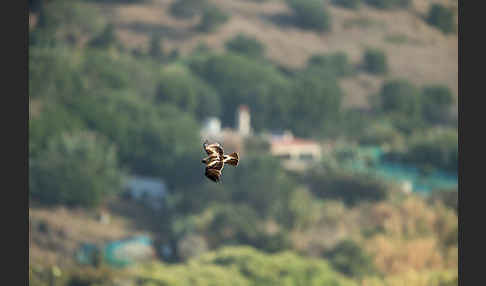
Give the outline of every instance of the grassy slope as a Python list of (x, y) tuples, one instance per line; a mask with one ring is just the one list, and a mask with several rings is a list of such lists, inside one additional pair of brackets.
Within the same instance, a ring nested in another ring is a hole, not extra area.
[[(104, 14), (116, 24), (117, 33), (122, 41), (130, 48), (146, 50), (148, 48), (149, 36), (154, 31), (161, 32), (164, 36), (164, 50), (169, 51), (176, 48), (183, 54), (190, 52), (200, 41), (218, 50), (222, 50), (226, 41), (240, 31), (255, 36), (267, 46), (267, 56), (282, 65), (293, 67), (301, 67), (312, 54), (324, 52), (345, 51), (353, 63), (358, 65), (367, 46), (378, 47), (386, 51), (390, 68), (389, 77), (401, 76), (408, 79), (418, 85), (433, 83), (443, 83), (450, 87), (454, 93), (458, 95), (458, 34), (446, 35), (425, 23), (424, 18), (430, 4), (439, 2), (451, 7), (457, 11), (457, 0), (415, 0), (410, 10), (383, 11), (363, 5), (357, 12), (330, 5), (334, 25), (330, 33), (319, 33), (298, 29), (279, 20), (290, 12), (284, 2), (276, 0), (259, 3), (247, 0), (210, 0), (232, 15), (230, 20), (216, 32), (209, 34), (198, 33), (193, 27), (197, 24), (198, 19), (187, 21), (177, 20), (168, 13), (168, 7), (173, 0), (151, 0), (143, 4), (131, 5), (109, 5), (101, 6)], [(384, 77), (360, 73), (354, 77), (342, 81), (341, 83), (347, 94), (345, 106), (367, 106), (366, 96), (379, 90)]]

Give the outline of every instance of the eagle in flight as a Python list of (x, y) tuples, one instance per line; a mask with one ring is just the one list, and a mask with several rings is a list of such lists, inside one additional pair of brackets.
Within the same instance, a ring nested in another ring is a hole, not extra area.
[(226, 163), (236, 167), (238, 165), (239, 159), (238, 155), (236, 152), (226, 155), (223, 153), (223, 149), (221, 145), (217, 143), (208, 144), (206, 139), (203, 144), (203, 148), (209, 156), (202, 160), (202, 163), (206, 164), (205, 172), (205, 176), (216, 183), (219, 182), (221, 177), (223, 168)]

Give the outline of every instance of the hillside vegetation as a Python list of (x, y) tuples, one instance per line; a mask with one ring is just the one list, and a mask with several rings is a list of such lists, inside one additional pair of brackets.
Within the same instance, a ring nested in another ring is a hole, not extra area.
[[(29, 280), (31, 285), (224, 285), (226, 280), (238, 285), (457, 285), (458, 248), (457, 191), (437, 189), (426, 195), (404, 193), (399, 185), (366, 172), (351, 171), (346, 167), (356, 161), (376, 164), (372, 159), (360, 157), (357, 146), (379, 146), (391, 162), (414, 165), (424, 176), (435, 171), (457, 172), (458, 152), (457, 108), (457, 33), (449, 26), (456, 10), (453, 1), (317, 1), (183, 0), (167, 1), (145, 0), (32, 0), (29, 39), (29, 193), (30, 249)], [(235, 111), (244, 103), (251, 111), (251, 123), (256, 135), (242, 142), (245, 154), (237, 168), (225, 167), (223, 184), (216, 184), (204, 178), (200, 132), (204, 118), (217, 115), (225, 127), (235, 127)], [(155, 256), (150, 262), (118, 269), (99, 261), (91, 265), (80, 265), (73, 255), (83, 242), (102, 244), (144, 232), (154, 239)], [(331, 149), (305, 173), (292, 172), (283, 167), (279, 158), (269, 155), (268, 144), (258, 135), (266, 131), (287, 129), (297, 136), (333, 144)], [(152, 211), (145, 204), (125, 198), (124, 182), (133, 175), (163, 179), (168, 186), (159, 211)], [(113, 219), (107, 223), (96, 217), (105, 212)]]

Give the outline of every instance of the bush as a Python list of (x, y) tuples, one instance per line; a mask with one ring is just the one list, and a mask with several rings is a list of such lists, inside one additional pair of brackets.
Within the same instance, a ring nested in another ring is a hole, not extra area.
[(374, 49), (367, 49), (365, 52), (363, 62), (364, 69), (368, 72), (374, 74), (386, 74), (388, 70), (388, 68), (387, 59), (385, 54), (382, 50)]
[(174, 65), (165, 68), (162, 72), (156, 92), (156, 99), (160, 102), (173, 104), (177, 106), (182, 110), (193, 114), (199, 119), (203, 119), (212, 116), (219, 116), (221, 111), (221, 105), (219, 96), (215, 90), (210, 86), (193, 74), (183, 66)]
[(238, 53), (242, 54), (249, 57), (259, 58), (264, 56), (265, 48), (263, 44), (253, 36), (248, 36), (244, 34), (239, 34), (231, 39), (227, 41), (225, 45), (227, 50)]
[(384, 83), (380, 92), (380, 97), (382, 110), (386, 113), (399, 113), (405, 115), (410, 118), (416, 116), (420, 115), (421, 108), (420, 95), (416, 87), (407, 81), (402, 79), (392, 79), (394, 80), (389, 80)]
[(331, 133), (335, 130), (334, 122), (338, 118), (341, 105), (342, 95), (342, 91), (335, 76), (330, 72), (322, 72), (319, 74), (313, 73), (311, 69), (296, 76), (294, 83), (293, 92), (294, 96), (291, 100), (291, 120), (290, 125), (295, 135), (307, 137), (312, 136), (317, 136), (322, 137), (335, 135)]
[(287, 3), (291, 10), (293, 10), (294, 16), (297, 23), (302, 28), (320, 31), (329, 31), (331, 27), (331, 18), (330, 14), (327, 9), (322, 0), (286, 0)]
[(454, 23), (454, 18), (452, 10), (440, 4), (432, 4), (429, 10), (427, 21), (429, 24), (436, 27), (444, 33), (449, 33), (454, 32), (455, 28)]
[(29, 47), (29, 97), (46, 97), (55, 98), (64, 97), (68, 95), (77, 95), (83, 92), (82, 76), (79, 65), (75, 64), (74, 60), (76, 57), (70, 49), (59, 47)]
[(220, 96), (223, 108), (221, 117), (223, 125), (228, 126), (235, 126), (235, 116), (237, 109), (240, 104), (245, 104), (249, 106), (251, 114), (251, 125), (257, 132), (265, 128), (278, 128), (284, 126), (289, 121), (288, 112), (290, 108), (291, 88), (291, 84), (289, 80), (275, 68), (271, 65), (262, 65), (258, 60), (249, 58), (238, 54), (229, 54), (207, 55), (200, 57), (193, 58), (189, 64), (192, 70), (216, 89)]
[(164, 58), (164, 53), (161, 42), (161, 38), (160, 34), (156, 33), (154, 33), (151, 38), (150, 40), (149, 55), (153, 58), (157, 60), (163, 60)]
[(425, 119), (432, 123), (444, 123), (448, 121), (449, 116), (448, 116), (454, 100), (454, 97), (451, 91), (448, 87), (440, 85), (434, 85), (430, 86), (427, 86), (423, 88), (421, 99), (422, 103), (422, 107), (423, 115)]
[(54, 1), (46, 1), (41, 5), (38, 17), (38, 28), (44, 30), (48, 31), (52, 34), (55, 34), (55, 38), (65, 43), (72, 44), (77, 43), (85, 37), (91, 37), (99, 33), (103, 28), (102, 17), (100, 17), (97, 9), (87, 4), (80, 1), (68, 1), (56, 0)]
[(347, 55), (343, 52), (336, 52), (331, 54), (318, 54), (311, 56), (307, 62), (307, 69), (324, 70), (333, 72), (337, 77), (347, 76), (351, 75), (353, 71), (353, 67), (349, 62)]
[(361, 3), (361, 0), (333, 0), (332, 3), (339, 6), (350, 9), (357, 9)]
[(220, 9), (216, 6), (212, 5), (209, 5), (204, 9), (201, 20), (197, 28), (199, 31), (206, 32), (212, 32), (214, 31), (223, 24), (227, 22), (229, 18), (229, 15)]
[(355, 278), (362, 278), (366, 276), (370, 276), (376, 274), (376, 269), (372, 257), (368, 254), (355, 242), (351, 240), (343, 240), (336, 245), (333, 249), (325, 253), (325, 257), (329, 259), (334, 268), (346, 275)]
[(198, 125), (192, 117), (170, 104), (155, 104), (146, 100), (142, 100), (129, 90), (125, 93), (113, 92), (100, 95), (77, 98), (72, 104), (71, 110), (81, 117), (89, 128), (104, 134), (118, 146), (119, 150), (120, 160), (133, 173), (146, 176), (157, 176), (163, 178), (171, 188), (175, 185), (185, 186), (202, 180), (200, 165), (200, 150), (201, 146), (199, 142)]
[(80, 132), (72, 134), (65, 134), (51, 138), (46, 149), (37, 156), (29, 160), (29, 183), (31, 196), (45, 203), (90, 206), (95, 206), (101, 202), (105, 196), (115, 193), (121, 189), (121, 171), (118, 165), (117, 152), (114, 146), (94, 133), (88, 132)]
[(308, 182), (310, 189), (316, 196), (321, 198), (342, 200), (347, 205), (352, 206), (364, 201), (378, 201), (386, 199), (388, 195), (388, 187), (384, 182), (368, 174), (355, 174), (339, 170), (330, 170), (327, 172), (314, 171), (308, 175)]
[(110, 23), (106, 25), (106, 26), (100, 34), (92, 39), (89, 44), (93, 47), (100, 48), (105, 48), (103, 49), (109, 48), (117, 44), (117, 40), (113, 24)]
[(377, 8), (382, 9), (402, 8), (406, 8), (410, 6), (411, 2), (411, 0), (365, 0), (366, 3)]
[(397, 156), (404, 162), (418, 165), (422, 167), (431, 167), (439, 169), (444, 169), (453, 172), (457, 172), (458, 164), (458, 137), (457, 130), (451, 129), (432, 129), (422, 133), (415, 134), (407, 145), (407, 150)]
[(204, 9), (208, 5), (207, 0), (176, 0), (171, 4), (170, 8), (169, 8), (172, 15), (178, 18), (187, 19), (192, 18), (197, 15), (201, 13)]

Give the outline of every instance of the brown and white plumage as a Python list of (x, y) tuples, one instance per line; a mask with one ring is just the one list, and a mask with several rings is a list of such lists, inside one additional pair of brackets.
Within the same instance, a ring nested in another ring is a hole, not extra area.
[(208, 144), (207, 140), (203, 143), (203, 147), (206, 152), (209, 156), (202, 160), (202, 163), (206, 164), (205, 172), (205, 176), (211, 180), (215, 182), (219, 182), (221, 178), (224, 165), (226, 163), (236, 167), (239, 161), (238, 153), (234, 152), (225, 156), (222, 146), (218, 143)]

